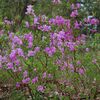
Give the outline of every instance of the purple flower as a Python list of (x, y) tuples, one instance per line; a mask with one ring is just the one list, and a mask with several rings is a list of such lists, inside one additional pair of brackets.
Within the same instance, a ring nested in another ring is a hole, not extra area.
[(55, 20), (56, 19), (53, 18), (49, 19), (49, 23), (50, 25), (53, 24), (55, 25)]
[(45, 71), (42, 76), (42, 78), (46, 78), (47, 74)]
[(72, 10), (75, 9), (75, 5), (73, 4), (71, 4), (71, 8)]
[(80, 29), (81, 23), (78, 23), (78, 21), (75, 21), (74, 26), (75, 29)]
[(37, 91), (42, 92), (44, 92), (44, 86), (40, 85), (37, 87)]
[(33, 36), (31, 32), (29, 34), (25, 34), (24, 36), (25, 40), (29, 41), (28, 42), (28, 47), (31, 48), (32, 48), (33, 44)]
[(78, 16), (78, 12), (79, 11), (75, 10), (73, 11), (72, 12), (70, 16), (72, 17), (74, 17)]
[(65, 66), (61, 66), (60, 69), (61, 71), (65, 70)]
[(85, 52), (89, 52), (89, 48), (84, 49), (87, 51)]
[(16, 84), (16, 88), (19, 88), (20, 87), (20, 83), (18, 81)]
[(78, 71), (80, 75), (83, 75), (85, 72), (86, 71), (82, 68), (79, 68)]
[(21, 72), (22, 71), (22, 67), (18, 67), (18, 72)]
[(80, 5), (82, 4), (78, 3), (76, 5), (78, 9), (82, 6)]
[(98, 23), (98, 20), (94, 18), (92, 20), (91, 18), (90, 24), (95, 25)]
[(65, 23), (65, 19), (61, 16), (56, 16), (55, 23), (56, 25), (61, 26), (59, 25), (64, 25)]
[(27, 10), (26, 14), (30, 14), (35, 15), (34, 12), (33, 8), (32, 10), (32, 5), (28, 5), (26, 10)]
[(34, 56), (35, 54), (35, 52), (30, 50), (29, 52), (28, 50), (28, 57)]
[(20, 59), (19, 61), (18, 59), (14, 61), (17, 67), (18, 66), (20, 65)]
[(30, 26), (28, 21), (26, 21), (25, 24), (28, 29)]
[(65, 61), (64, 63), (64, 66), (67, 67), (68, 67), (68, 65)]
[(35, 72), (38, 70), (35, 68), (32, 70)]
[(65, 23), (68, 29), (70, 29), (71, 23), (70, 25), (70, 20), (68, 19), (64, 21), (66, 22)]
[(54, 56), (52, 55), (56, 52), (56, 48), (54, 47), (46, 47), (44, 51), (51, 57), (52, 56)]
[(95, 29), (91, 29), (89, 30), (93, 33), (96, 33), (98, 31)]
[(47, 32), (51, 30), (51, 26), (45, 25), (41, 26), (38, 26), (38, 30), (39, 29), (44, 32)]
[(8, 32), (9, 37), (12, 41), (13, 39), (14, 33), (12, 32)]
[(23, 78), (26, 78), (28, 75), (28, 73), (26, 69), (23, 73)]
[(77, 46), (75, 42), (67, 42), (66, 45), (69, 49), (70, 51), (74, 51), (76, 46)]
[(28, 44), (28, 48), (32, 48), (33, 44), (33, 42), (29, 42)]
[(17, 57), (16, 56), (17, 53), (16, 50), (12, 50), (9, 56), (12, 61), (15, 61)]
[(2, 56), (0, 54), (0, 62), (2, 62)]
[(81, 65), (81, 63), (78, 59), (77, 64), (80, 65)]
[(60, 31), (57, 36), (57, 39), (60, 40), (64, 40), (65, 38), (65, 32), (64, 31)]
[(4, 24), (8, 25), (12, 25), (13, 23), (13, 21), (11, 21), (6, 18), (4, 18)]
[(84, 22), (89, 23), (90, 21), (90, 19), (88, 18), (84, 18)]
[(97, 59), (93, 59), (92, 62), (94, 64), (98, 63), (97, 62)]
[(34, 50), (35, 54), (36, 53), (40, 51), (40, 47), (35, 47)]
[(16, 44), (21, 45), (23, 44), (21, 39), (19, 37), (15, 36), (14, 37), (12, 40), (12, 42)]
[(17, 48), (17, 52), (19, 56), (23, 57), (24, 55), (23, 50), (21, 48)]
[(38, 23), (39, 19), (40, 18), (36, 17), (34, 19), (34, 24), (39, 24), (39, 21)]
[(7, 69), (13, 69), (14, 67), (13, 63), (9, 62), (7, 65)]
[(60, 4), (62, 2), (59, 0), (53, 0), (51, 1), (55, 4)]
[(74, 72), (74, 65), (73, 64), (69, 64), (69, 67), (72, 72)]
[(24, 35), (24, 38), (29, 42), (33, 42), (33, 36), (31, 32), (29, 33)]
[(48, 78), (52, 78), (52, 75), (50, 74), (48, 74)]
[(36, 77), (32, 79), (32, 83), (35, 84), (37, 81), (38, 83), (38, 77)]
[(28, 78), (22, 80), (22, 81), (24, 84), (28, 84), (30, 80), (29, 76)]

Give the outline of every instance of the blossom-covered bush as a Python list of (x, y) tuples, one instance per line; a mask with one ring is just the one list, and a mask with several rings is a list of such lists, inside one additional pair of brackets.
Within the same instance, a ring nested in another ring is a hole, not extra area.
[[(0, 70), (6, 73), (8, 73), (13, 80), (14, 84), (13, 84), (16, 88), (18, 90), (24, 90), (28, 91), (28, 96), (30, 97), (31, 95), (32, 100), (36, 99), (35, 100), (48, 98), (61, 99), (68, 100), (66, 99), (72, 100), (79, 99), (91, 99), (91, 100), (99, 93), (95, 92), (98, 91), (96, 83), (98, 80), (97, 81), (95, 77), (90, 78), (89, 74), (91, 69), (87, 68), (89, 67), (93, 67), (97, 74), (98, 75), (100, 71), (98, 60), (91, 55), (88, 54), (89, 50), (87, 46), (87, 39), (90, 38), (86, 35), (82, 34), (82, 29), (88, 32), (87, 30), (89, 30), (86, 23), (94, 25), (93, 26), (93, 27), (99, 23), (100, 22), (96, 19), (87, 20), (89, 19), (85, 18), (84, 20), (80, 20), (76, 17), (79, 17), (79, 13), (78, 11), (80, 7), (80, 4), (72, 4), (71, 7), (72, 11), (70, 14), (69, 18), (64, 18), (61, 16), (57, 16), (54, 18), (49, 18), (45, 16), (40, 16), (36, 15), (34, 10), (33, 10), (31, 5), (28, 6), (26, 14), (27, 14), (28, 20), (24, 23), (23, 28), (21, 31), (19, 29), (16, 33), (12, 32), (5, 28), (0, 31), (0, 39), (2, 42), (1, 47), (2, 45), (2, 49), (0, 55)], [(62, 2), (59, 0), (53, 0), (53, 4), (57, 4)], [(7, 27), (7, 23), (4, 23), (5, 27)], [(90, 30), (92, 34), (96, 34), (94, 32)], [(85, 60), (88, 59), (88, 61)]]

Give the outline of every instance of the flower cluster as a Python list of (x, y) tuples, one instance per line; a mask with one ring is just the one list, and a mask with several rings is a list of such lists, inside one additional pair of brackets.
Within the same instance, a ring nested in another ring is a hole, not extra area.
[[(60, 89), (57, 87), (68, 87), (66, 81), (70, 81), (71, 86), (74, 87), (73, 83), (77, 80), (81, 83), (84, 80), (86, 71), (84, 61), (81, 57), (89, 52), (90, 48), (86, 47), (85, 50), (81, 48), (86, 46), (86, 42), (87, 36), (83, 34), (81, 34), (81, 29), (84, 23), (85, 24), (89, 24), (93, 25), (93, 26), (98, 24), (98, 20), (94, 18), (93, 19), (89, 19), (85, 18), (84, 21), (78, 20), (75, 18), (79, 15), (78, 10), (81, 7), (80, 4), (72, 4), (71, 7), (72, 12), (71, 13), (69, 17), (70, 18), (64, 18), (61, 16), (57, 16), (54, 18), (46, 18), (46, 16), (36, 16), (33, 9), (32, 10), (32, 5), (27, 6), (27, 10), (26, 14), (30, 16), (31, 14), (32, 16), (33, 22), (27, 21), (25, 23), (27, 30), (26, 29), (23, 31), (27, 32), (28, 29), (28, 33), (18, 34), (11, 32), (7, 32), (6, 36), (4, 33), (4, 30), (0, 30), (0, 34), (1, 38), (4, 34), (8, 42), (7, 45), (7, 50), (3, 53), (0, 56), (0, 70), (11, 72), (11, 77), (13, 74), (16, 81), (16, 88), (30, 87), (31, 91), (33, 88), (35, 92), (40, 92), (44, 93), (46, 89), (52, 91), (52, 89), (50, 90), (51, 87), (49, 87), (48, 83), (54, 85), (56, 84), (57, 89)], [(59, 0), (53, 0), (53, 4), (57, 4), (62, 2)], [(84, 54), (80, 54), (82, 55), (79, 59), (78, 54), (80, 53), (81, 49), (82, 49)], [(97, 60), (93, 58), (93, 64), (95, 65), (97, 64)], [(40, 39), (44, 37), (43, 36), (47, 39), (42, 39), (43, 41)], [(9, 22), (5, 21), (6, 25), (7, 24)], [(74, 76), (75, 80), (71, 77)], [(62, 81), (63, 79), (63, 83), (59, 82), (60, 81)], [(83, 80), (80, 79), (83, 78)], [(2, 52), (1, 50), (0, 53)]]

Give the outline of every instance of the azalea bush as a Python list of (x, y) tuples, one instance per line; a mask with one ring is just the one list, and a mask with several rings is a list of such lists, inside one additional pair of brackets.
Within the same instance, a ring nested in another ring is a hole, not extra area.
[[(79, 18), (79, 13), (78, 11), (81, 7), (79, 3), (75, 3), (77, 4), (72, 4), (70, 5), (71, 13), (69, 14), (69, 18), (65, 18), (61, 16), (56, 16), (52, 18), (48, 18), (47, 16), (41, 15), (36, 15), (34, 10), (33, 9), (32, 5), (28, 5), (27, 7), (27, 11), (25, 14), (27, 15), (27, 19), (18, 31), (17, 28), (15, 33), (9, 30), (11, 26), (15, 23), (5, 19), (3, 23), (2, 24), (2, 28), (0, 31), (0, 44), (1, 48), (0, 55), (0, 74), (1, 72), (0, 78), (6, 77), (9, 80), (11, 85), (12, 83), (13, 91), (18, 91), (20, 96), (21, 94), (23, 99), (20, 100), (28, 99), (29, 98), (33, 100), (39, 100), (52, 99), (56, 100), (60, 99), (63, 100), (67, 100), (96, 99), (98, 98), (99, 90), (99, 80), (100, 74), (99, 76), (100, 71), (99, 62), (99, 50), (98, 52), (99, 47), (99, 43), (98, 41), (100, 37), (100, 35), (96, 33), (95, 25), (99, 24), (99, 20), (95, 18), (90, 19), (86, 18), (82, 19)], [(59, 0), (53, 0), (53, 2), (55, 6), (62, 2)], [(91, 25), (91, 28), (89, 28), (89, 25)], [(10, 100), (12, 99), (10, 96)], [(93, 34), (94, 38), (92, 36)], [(1, 80), (4, 81), (4, 79)], [(89, 44), (92, 43), (91, 45)], [(17, 100), (19, 99), (14, 99)]]

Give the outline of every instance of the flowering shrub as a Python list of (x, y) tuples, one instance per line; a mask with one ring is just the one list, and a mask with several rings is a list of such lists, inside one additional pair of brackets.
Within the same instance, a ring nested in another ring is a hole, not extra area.
[[(34, 99), (38, 100), (39, 99), (52, 98), (59, 99), (57, 98), (65, 99), (69, 98), (69, 100), (73, 99), (72, 100), (85, 98), (95, 98), (96, 93), (98, 92), (92, 93), (92, 89), (98, 88), (93, 86), (96, 82), (97, 81), (93, 79), (91, 80), (87, 73), (89, 71), (88, 67), (90, 62), (87, 62), (91, 60), (91, 68), (93, 65), (94, 69), (98, 69), (96, 73), (100, 73), (100, 69), (98, 65), (98, 61), (94, 58), (92, 59), (93, 55), (88, 55), (89, 49), (87, 46), (86, 48), (88, 35), (81, 34), (82, 32), (82, 26), (87, 27), (84, 23), (88, 23), (94, 25), (98, 24), (98, 20), (96, 19), (92, 19), (88, 21), (88, 19), (84, 19), (84, 21), (78, 20), (77, 17), (79, 16), (78, 9), (80, 8), (80, 4), (75, 4), (77, 5), (72, 4), (71, 7), (72, 11), (70, 15), (69, 19), (64, 18), (61, 16), (57, 16), (54, 18), (50, 18), (50, 19), (45, 16), (39, 16), (35, 15), (35, 11), (33, 10), (31, 5), (28, 6), (26, 14), (28, 15), (29, 19), (29, 20), (25, 22), (23, 30), (23, 34), (22, 32), (18, 31), (19, 32), (15, 33), (9, 31), (9, 33), (6, 29), (0, 31), (0, 39), (4, 38), (2, 46), (4, 45), (3, 49), (1, 50), (0, 59), (0, 70), (4, 72), (9, 74), (13, 80), (17, 90), (24, 90), (28, 91), (28, 96), (30, 96), (34, 100)], [(62, 2), (59, 0), (53, 0), (53, 4), (57, 4)], [(85, 57), (89, 57), (87, 58), (90, 60), (86, 61)], [(82, 53), (80, 52), (82, 49)], [(20, 32), (19, 34), (16, 33)]]

